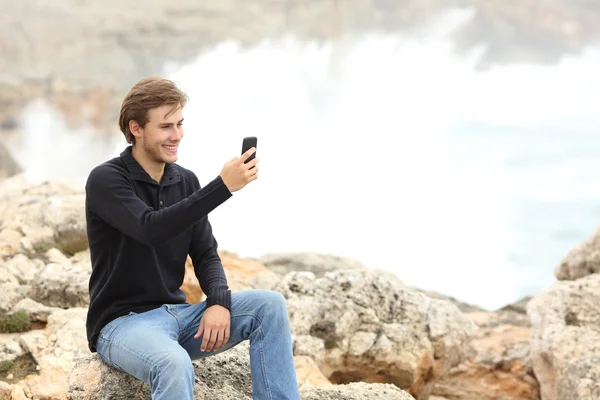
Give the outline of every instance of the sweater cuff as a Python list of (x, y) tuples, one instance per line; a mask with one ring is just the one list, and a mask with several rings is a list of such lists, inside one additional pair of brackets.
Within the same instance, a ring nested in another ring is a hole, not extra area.
[(218, 176), (213, 180), (212, 184), (213, 182), (217, 187), (220, 194), (225, 200), (232, 196), (233, 194), (228, 188), (225, 184), (220, 175), (216, 175)]
[(225, 291), (219, 291), (211, 293), (207, 298), (207, 308), (213, 305), (217, 304), (222, 306), (230, 310), (231, 298), (231, 293), (230, 289)]

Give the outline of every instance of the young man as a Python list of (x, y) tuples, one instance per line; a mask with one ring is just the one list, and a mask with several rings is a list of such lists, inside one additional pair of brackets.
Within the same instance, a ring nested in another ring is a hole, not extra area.
[[(230, 291), (207, 214), (258, 177), (258, 158), (244, 163), (254, 152), (254, 148), (226, 163), (218, 176), (202, 188), (194, 173), (176, 164), (178, 147), (183, 137), (182, 112), (188, 98), (173, 82), (160, 78), (147, 78), (136, 84), (123, 101), (119, 121), (120, 128), (130, 145), (120, 155), (91, 170), (86, 186), (86, 218), (92, 265), (89, 287), (90, 303), (87, 318), (87, 334), (90, 350), (99, 354), (105, 363), (151, 384), (153, 399), (193, 400), (194, 372), (192, 360), (220, 353), (245, 340), (250, 340), (250, 353), (253, 399), (300, 399), (293, 360), (290, 328), (285, 300), (280, 293), (264, 290)], [(199, 304), (187, 304), (184, 292), (180, 290), (184, 278), (185, 264), (188, 253), (192, 259), (196, 276), (207, 299)], [(246, 229), (242, 221), (239, 229)]]

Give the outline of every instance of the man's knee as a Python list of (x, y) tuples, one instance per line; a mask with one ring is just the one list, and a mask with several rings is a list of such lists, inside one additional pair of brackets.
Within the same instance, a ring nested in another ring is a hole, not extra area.
[(182, 348), (176, 350), (163, 353), (162, 355), (155, 360), (151, 369), (151, 375), (154, 377), (160, 375), (171, 375), (175, 377), (189, 376), (193, 377), (194, 373), (194, 368), (189, 354)]
[(264, 302), (266, 308), (271, 312), (280, 313), (285, 313), (287, 316), (287, 306), (285, 298), (281, 293), (271, 290), (261, 290), (261, 297)]

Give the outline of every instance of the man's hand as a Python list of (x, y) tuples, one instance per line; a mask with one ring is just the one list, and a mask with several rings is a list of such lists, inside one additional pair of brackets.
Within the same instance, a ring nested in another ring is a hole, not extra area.
[(259, 159), (255, 158), (246, 164), (244, 163), (252, 154), (256, 152), (256, 148), (253, 147), (247, 151), (240, 157), (235, 157), (225, 164), (220, 174), (223, 181), (229, 190), (232, 193), (241, 189), (251, 182), (258, 178), (258, 164)]
[(230, 311), (226, 308), (220, 305), (213, 305), (206, 309), (201, 319), (199, 329), (197, 333), (194, 337), (196, 339), (204, 334), (203, 340), (200, 347), (201, 351), (215, 351), (217, 350), (227, 343), (230, 337)]

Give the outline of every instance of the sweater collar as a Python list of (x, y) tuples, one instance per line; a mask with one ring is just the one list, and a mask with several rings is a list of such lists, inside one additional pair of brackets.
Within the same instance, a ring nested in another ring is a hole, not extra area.
[[(121, 152), (120, 157), (125, 164), (133, 179), (145, 182), (152, 184), (157, 185), (159, 184), (153, 179), (149, 175), (132, 155), (132, 146), (128, 146)], [(165, 166), (163, 178), (160, 186), (167, 186), (181, 181), (180, 172), (175, 163), (167, 164)]]

